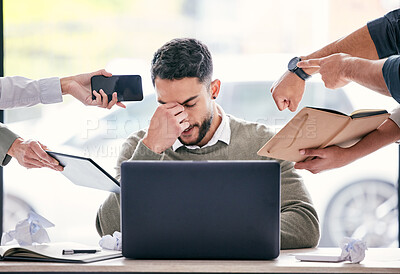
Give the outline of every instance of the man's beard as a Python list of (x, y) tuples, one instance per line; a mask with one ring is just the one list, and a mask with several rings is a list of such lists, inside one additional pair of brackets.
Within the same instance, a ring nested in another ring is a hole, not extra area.
[(200, 127), (199, 124), (192, 125), (194, 126), (192, 127), (199, 127), (199, 133), (197, 139), (194, 141), (189, 143), (185, 143), (181, 138), (181, 137), (178, 138), (181, 143), (187, 146), (197, 145), (197, 144), (201, 142), (210, 129), (213, 118), (213, 114), (211, 112), (210, 115), (204, 119)]

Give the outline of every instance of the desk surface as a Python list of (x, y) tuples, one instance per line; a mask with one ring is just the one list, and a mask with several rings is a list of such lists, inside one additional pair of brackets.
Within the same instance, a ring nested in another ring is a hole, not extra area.
[[(0, 272), (28, 272), (26, 273), (38, 272), (129, 272), (133, 273), (138, 272), (144, 272), (149, 273), (153, 272), (196, 273), (270, 273), (374, 273), (400, 273), (400, 249), (396, 248), (372, 248), (366, 251), (366, 258), (359, 264), (352, 264), (348, 262), (334, 263), (308, 262), (302, 262), (295, 259), (294, 254), (315, 251), (318, 249), (283, 250), (277, 260), (265, 261), (223, 261), (199, 260), (132, 260), (121, 258), (86, 264), (47, 263), (37, 262), (18, 262), (12, 261), (0, 262)], [(337, 249), (319, 248), (318, 251), (328, 252), (339, 255), (341, 250)]]

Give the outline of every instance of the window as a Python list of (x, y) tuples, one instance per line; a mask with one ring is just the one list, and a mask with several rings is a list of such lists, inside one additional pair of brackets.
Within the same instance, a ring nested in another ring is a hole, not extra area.
[[(177, 37), (195, 37), (205, 42), (215, 57), (226, 55), (249, 59), (269, 53), (280, 58), (279, 66), (272, 61), (247, 67), (245, 62), (239, 62), (224, 68), (225, 72), (232, 72), (233, 79), (223, 82), (222, 89), (231, 90), (234, 97), (225, 99), (221, 96), (221, 104), (226, 104), (226, 111), (248, 119), (257, 119), (260, 112), (267, 116), (275, 106), (268, 95), (271, 83), (285, 71), (289, 57), (308, 53), (348, 33), (394, 8), (388, 1), (374, 1), (342, 0), (338, 1), (318, 0), (307, 1), (205, 0), (113, 0), (55, 0), (4, 0), (5, 76), (18, 75), (36, 79), (55, 76), (66, 76), (98, 70), (105, 67), (115, 74), (131, 73), (143, 75), (144, 91), (149, 96), (141, 103), (130, 103), (127, 111), (116, 108), (110, 111), (87, 107), (65, 95), (63, 103), (52, 105), (40, 105), (29, 108), (5, 111), (6, 121), (9, 127), (26, 139), (30, 138), (37, 139), (55, 151), (91, 157), (112, 175), (120, 145), (129, 133), (147, 125), (156, 105), (149, 75), (149, 67), (153, 52), (168, 40)], [(100, 191), (75, 186), (60, 174), (50, 170), (25, 170), (14, 159), (4, 170), (5, 193), (9, 195), (5, 202), (5, 231), (12, 229), (18, 221), (25, 217), (26, 212), (33, 209), (54, 223), (55, 227), (48, 230), (53, 241), (74, 241), (91, 244), (96, 243), (99, 238), (95, 230), (96, 211), (108, 194)], [(317, 106), (335, 107), (340, 106), (344, 110), (372, 105), (376, 108), (392, 108), (387, 102), (378, 105), (376, 101), (366, 101), (367, 96), (353, 100), (348, 98), (349, 92), (340, 91), (331, 96), (311, 96), (316, 92), (312, 91), (320, 83), (307, 87), (311, 90), (304, 95)], [(393, 174), (386, 181), (394, 182), (397, 178), (397, 149), (393, 154), (394, 167), (388, 167)], [(257, 108), (248, 109), (239, 103), (240, 108), (230, 109), (229, 102), (234, 106), (239, 98), (250, 105), (259, 103)], [(262, 100), (241, 92), (253, 87)], [(315, 196), (320, 196), (318, 190), (313, 183), (308, 183), (310, 190)], [(316, 201), (321, 217), (327, 205)], [(337, 182), (327, 179), (323, 183), (329, 187), (338, 186)], [(297, 14), (308, 14), (300, 20)], [(253, 76), (251, 80), (243, 75)], [(260, 103), (265, 104), (263, 111)]]

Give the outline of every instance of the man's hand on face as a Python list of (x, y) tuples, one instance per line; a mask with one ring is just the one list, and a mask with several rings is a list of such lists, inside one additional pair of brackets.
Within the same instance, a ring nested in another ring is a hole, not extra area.
[(177, 103), (168, 103), (164, 104), (161, 104), (156, 110), (150, 122), (149, 128), (147, 133), (143, 140), (143, 144), (145, 144), (148, 148), (154, 152), (159, 154), (163, 152), (174, 144), (174, 143), (186, 128), (190, 126), (189, 122), (184, 120), (188, 117), (183, 106)]
[(303, 96), (305, 88), (305, 81), (300, 78), (294, 73), (288, 71), (282, 75), (273, 85), (271, 89), (272, 96), (279, 110), (281, 111), (287, 108), (292, 112), (296, 111), (297, 108)]

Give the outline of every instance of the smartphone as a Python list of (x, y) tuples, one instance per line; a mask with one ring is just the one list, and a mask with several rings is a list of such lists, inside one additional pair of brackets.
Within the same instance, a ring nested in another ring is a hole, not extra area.
[[(101, 75), (96, 75), (91, 78), (91, 83), (92, 91), (96, 90), (98, 93), (101, 88), (108, 96), (108, 101), (112, 100), (112, 93), (117, 92), (118, 101), (139, 101), (143, 100), (142, 80), (140, 75), (115, 75), (108, 77)], [(97, 98), (92, 94), (92, 100)]]

